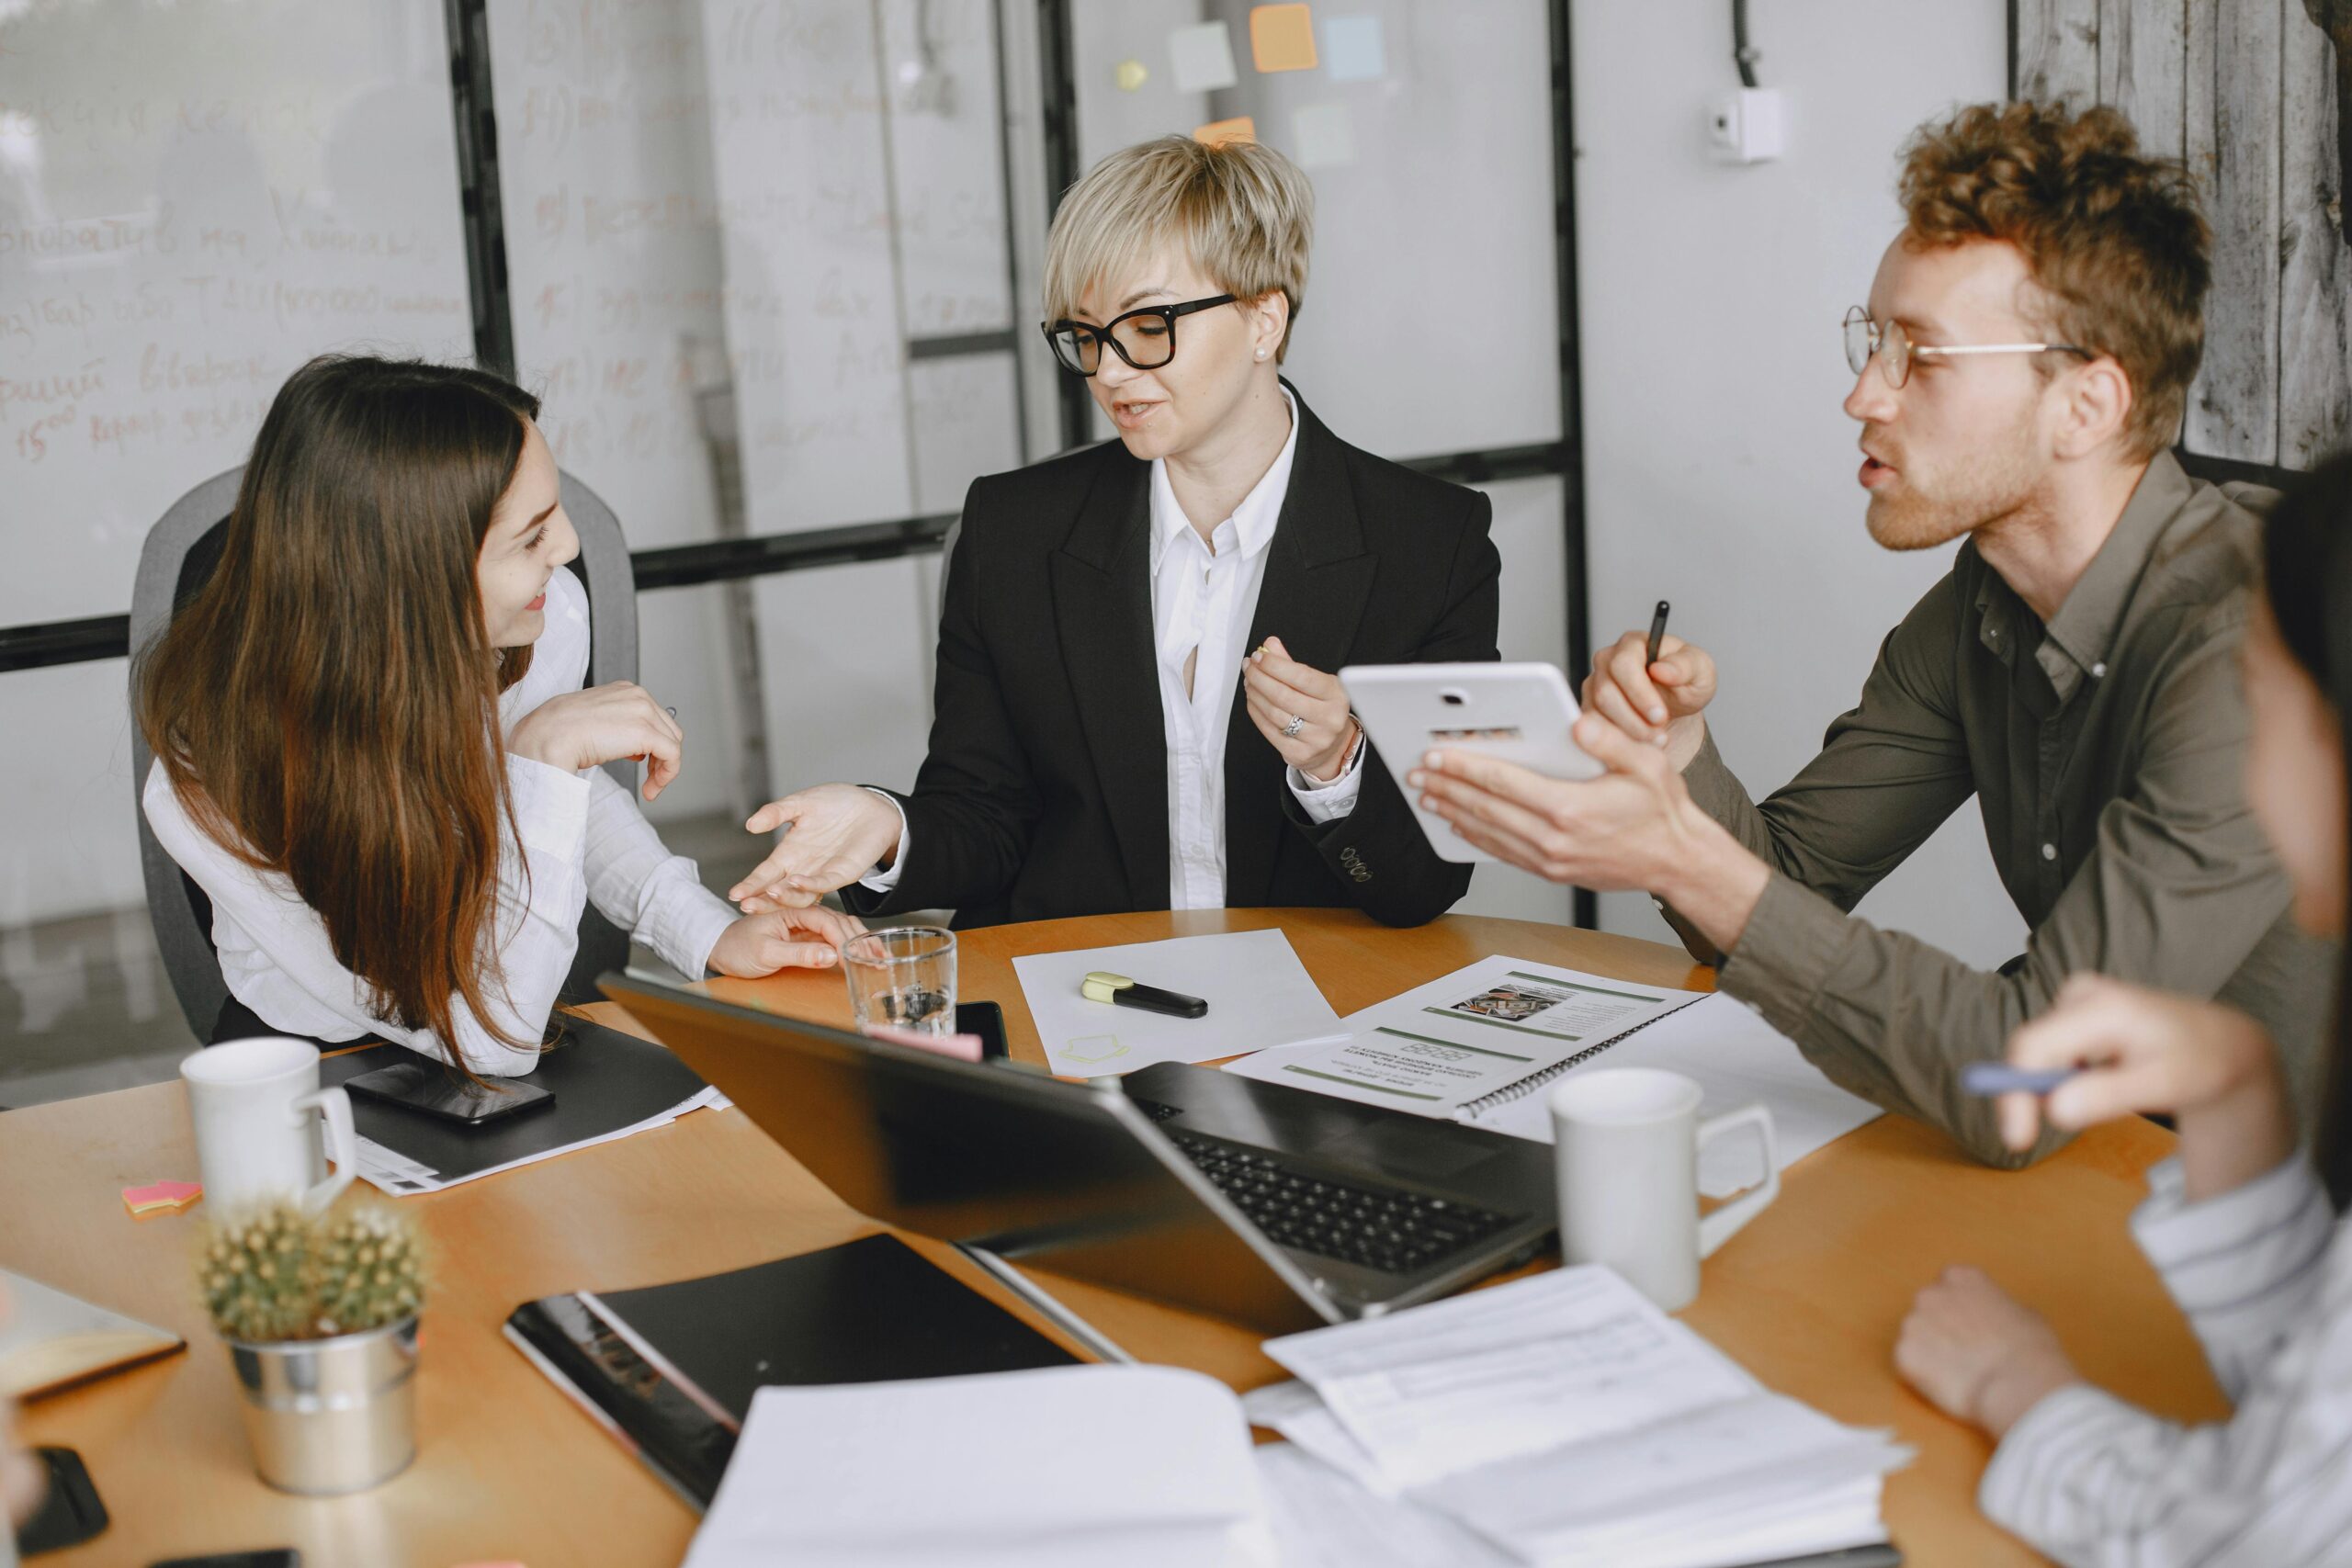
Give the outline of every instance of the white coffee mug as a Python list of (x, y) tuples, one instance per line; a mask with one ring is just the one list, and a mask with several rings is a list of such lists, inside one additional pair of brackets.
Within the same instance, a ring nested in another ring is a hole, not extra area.
[[(311, 1043), (268, 1036), (229, 1043), (197, 1051), (180, 1064), (193, 1123), (207, 1207), (218, 1215), (274, 1201), (294, 1201), (315, 1213), (332, 1203), (356, 1175), (356, 1136), (348, 1096), (341, 1087), (320, 1089), (320, 1051)], [(325, 1170), (325, 1154), (332, 1154), (335, 1168), (332, 1177)], [(326, 1125), (326, 1149), (322, 1155), (319, 1119)]]
[[(1667, 1312), (1685, 1307), (1698, 1293), (1701, 1263), (1780, 1194), (1773, 1122), (1766, 1107), (1754, 1103), (1702, 1122), (1697, 1116), (1702, 1097), (1699, 1084), (1683, 1075), (1652, 1068), (1620, 1068), (1573, 1074), (1550, 1092), (1549, 1104), (1555, 1139), (1560, 1229), (1564, 1261), (1610, 1266)], [(1760, 1141), (1766, 1175), (1759, 1185), (1701, 1218), (1697, 1211), (1697, 1165), (1702, 1145), (1740, 1127), (1752, 1127)]]

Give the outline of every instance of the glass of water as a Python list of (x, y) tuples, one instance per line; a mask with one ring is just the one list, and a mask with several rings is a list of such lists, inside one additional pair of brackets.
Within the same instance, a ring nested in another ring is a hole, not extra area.
[(956, 955), (955, 933), (938, 926), (905, 926), (869, 931), (850, 940), (842, 952), (857, 1025), (882, 1024), (943, 1036), (955, 1033)]

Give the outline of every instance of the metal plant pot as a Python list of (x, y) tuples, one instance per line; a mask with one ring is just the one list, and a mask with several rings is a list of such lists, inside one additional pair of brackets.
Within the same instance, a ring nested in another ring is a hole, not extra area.
[(228, 1341), (243, 1399), (243, 1417), (259, 1473), (273, 1487), (300, 1495), (329, 1495), (365, 1490), (404, 1471), (414, 1458), (414, 1372), (417, 1356), (417, 1318), (413, 1316), (377, 1329), (323, 1339), (262, 1344)]

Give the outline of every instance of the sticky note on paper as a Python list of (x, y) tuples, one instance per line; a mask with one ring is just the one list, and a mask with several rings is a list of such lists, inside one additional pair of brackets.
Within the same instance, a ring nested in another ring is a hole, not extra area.
[(1212, 91), (1235, 85), (1238, 80), (1227, 25), (1220, 21), (1172, 29), (1169, 37), (1172, 84), (1182, 92)]
[(1193, 131), (1193, 139), (1210, 146), (1216, 146), (1236, 141), (1255, 142), (1257, 139), (1253, 118), (1245, 116), (1200, 126)]
[(1302, 3), (1257, 6), (1250, 12), (1250, 39), (1254, 64), (1261, 73), (1313, 69), (1317, 62), (1309, 5)]
[(1294, 116), (1294, 148), (1298, 164), (1305, 169), (1329, 168), (1354, 164), (1356, 155), (1351, 116), (1347, 105), (1336, 101), (1302, 107)]
[(177, 1181), (160, 1181), (144, 1186), (124, 1188), (120, 1193), (127, 1209), (134, 1217), (168, 1211), (180, 1212), (201, 1198), (202, 1189), (199, 1184)]
[(1378, 16), (1362, 15), (1326, 17), (1321, 31), (1324, 69), (1334, 82), (1373, 80), (1386, 75), (1383, 23)]

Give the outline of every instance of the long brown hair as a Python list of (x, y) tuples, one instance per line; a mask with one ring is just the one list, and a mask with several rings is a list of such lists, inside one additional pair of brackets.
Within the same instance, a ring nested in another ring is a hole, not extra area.
[(502, 378), (475, 369), (356, 356), (322, 356), (303, 366), (282, 387), (263, 423), (241, 483), (218, 569), (136, 662), (136, 719), (188, 815), (222, 847), (257, 869), (284, 874), (325, 926), (337, 961), (368, 985), (376, 1015), (406, 1028), (429, 1027), (458, 1057), (456, 1017), (461, 1004), (499, 1038), (486, 998), (502, 981), (493, 942), (502, 823), (512, 821), (496, 697), (528, 668), (531, 649), (493, 648), (481, 612), (475, 565), (496, 503), (514, 479), (538, 400)]
[[(2345, 747), (2346, 777), (2352, 780), (2352, 454), (2334, 458), (2299, 482), (2270, 515), (2264, 529), (2265, 591), (2275, 623), (2291, 657), (2317, 684), (2335, 714)], [(2315, 1166), (2339, 1213), (2352, 1206), (2352, 943), (2346, 943), (2339, 955), (2338, 986), (2314, 1149)], [(2352, 834), (2352, 800), (2347, 800), (2347, 834)]]

